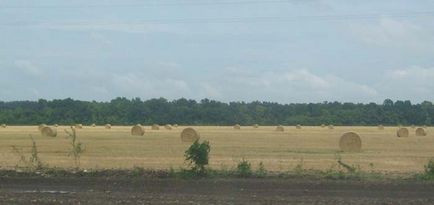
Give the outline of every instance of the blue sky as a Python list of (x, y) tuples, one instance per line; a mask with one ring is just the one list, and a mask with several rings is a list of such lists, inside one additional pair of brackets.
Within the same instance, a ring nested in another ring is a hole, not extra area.
[(32, 100), (41, 98), (54, 99), (71, 97), (76, 99), (105, 101), (120, 96), (131, 98), (138, 97), (145, 99), (159, 97), (174, 99), (182, 97), (196, 99), (208, 98), (224, 101), (273, 101), (285, 103), (300, 102), (342, 101), (351, 102), (381, 102), (387, 98), (420, 102), (424, 100), (434, 101), (434, 0), (367, 0), (363, 1), (349, 0), (210, 0), (89, 1), (41, 0), (36, 1), (0, 0), (0, 100)]

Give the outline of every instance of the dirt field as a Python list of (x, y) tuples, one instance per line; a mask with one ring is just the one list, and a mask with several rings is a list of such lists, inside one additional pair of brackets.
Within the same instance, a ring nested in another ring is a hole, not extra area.
[(100, 178), (96, 177), (88, 178), (6, 178), (0, 177), (0, 204), (129, 204), (219, 204), (223, 205), (230, 204), (263, 205), (298, 204), (332, 204), (336, 205), (343, 204), (389, 204), (393, 205), (406, 204), (434, 204), (434, 185), (414, 182), (374, 182), (338, 181), (318, 181), (287, 179), (223, 179), (213, 180), (209, 179), (201, 180), (151, 179), (144, 179)]
[[(260, 127), (256, 129), (251, 127), (243, 127), (239, 130), (235, 130), (231, 127), (194, 127), (201, 135), (203, 140), (209, 140), (211, 145), (210, 163), (213, 168), (219, 169), (232, 167), (242, 158), (249, 160), (255, 167), (259, 162), (263, 162), (266, 168), (273, 171), (282, 171), (291, 170), (298, 164), (302, 164), (305, 169), (327, 169), (336, 164), (336, 154), (339, 150), (338, 145), (339, 137), (345, 132), (354, 131), (360, 134), (363, 144), (363, 151), (359, 153), (339, 153), (343, 160), (348, 163), (360, 165), (362, 169), (368, 171), (413, 172), (422, 171), (424, 166), (430, 158), (434, 158), (434, 134), (429, 127), (427, 137), (415, 137), (415, 129), (410, 128), (410, 138), (396, 138), (396, 127), (386, 127), (385, 130), (380, 130), (376, 127), (336, 127), (332, 130), (319, 127), (304, 127), (300, 130), (293, 127), (285, 127), (285, 132), (274, 132), (275, 127)], [(101, 126), (97, 127), (88, 127), (78, 130), (79, 140), (84, 143), (86, 150), (81, 159), (81, 167), (86, 169), (115, 168), (131, 168), (135, 166), (157, 169), (177, 168), (184, 166), (183, 155), (189, 145), (180, 141), (180, 133), (184, 127), (173, 128), (173, 130), (166, 130), (162, 127), (158, 130), (150, 130), (150, 127), (146, 127), (146, 133), (144, 137), (130, 136), (130, 126), (115, 126), (108, 130)], [(68, 156), (70, 148), (70, 143), (63, 130), (68, 127), (58, 127), (59, 135), (55, 138), (44, 137), (40, 135), (36, 126), (10, 126), (6, 128), (0, 128), (0, 166), (4, 169), (9, 169), (15, 167), (19, 161), (19, 156), (12, 151), (12, 146), (23, 148), (24, 152), (30, 153), (31, 145), (29, 134), (34, 135), (42, 161), (51, 166), (63, 167), (67, 168), (74, 166), (72, 158)]]

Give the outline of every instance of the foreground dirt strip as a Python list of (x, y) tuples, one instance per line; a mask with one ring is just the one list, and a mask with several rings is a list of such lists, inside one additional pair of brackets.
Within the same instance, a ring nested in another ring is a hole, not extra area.
[(220, 179), (190, 180), (168, 179), (122, 179), (95, 177), (88, 178), (0, 178), (0, 204), (256, 204), (260, 205), (265, 204), (269, 205), (284, 204), (434, 204), (434, 184), (417, 182), (374, 182), (340, 181), (322, 181), (286, 179)]

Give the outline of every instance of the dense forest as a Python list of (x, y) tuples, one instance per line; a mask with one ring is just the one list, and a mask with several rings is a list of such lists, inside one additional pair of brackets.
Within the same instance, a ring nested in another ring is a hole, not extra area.
[(50, 124), (71, 124), (75, 123), (90, 124), (94, 123), (99, 124), (111, 123), (115, 125), (150, 124), (211, 125), (232, 125), (237, 123), (243, 125), (258, 124), (263, 125), (293, 125), (297, 124), (310, 125), (330, 124), (339, 125), (376, 125), (380, 124), (389, 125), (432, 125), (434, 117), (434, 107), (432, 103), (427, 101), (419, 104), (413, 104), (409, 101), (393, 101), (388, 99), (382, 104), (371, 103), (367, 104), (362, 104), (331, 102), (300, 104), (282, 104), (270, 102), (235, 102), (225, 103), (207, 99), (199, 101), (184, 99), (169, 101), (163, 98), (148, 100), (144, 101), (138, 98), (131, 99), (123, 98), (117, 98), (109, 102), (83, 101), (69, 99), (52, 100), (0, 102), (0, 123), (5, 123), (11, 125), (25, 125), (45, 123)]

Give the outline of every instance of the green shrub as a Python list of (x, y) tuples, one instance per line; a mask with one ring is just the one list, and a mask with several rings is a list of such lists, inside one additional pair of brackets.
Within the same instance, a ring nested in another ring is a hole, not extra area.
[(420, 178), (424, 180), (434, 180), (434, 159), (430, 159), (426, 165), (424, 167), (424, 173), (420, 175), (416, 175)]
[(210, 149), (211, 149), (208, 141), (205, 141), (201, 143), (197, 140), (185, 151), (185, 160), (189, 162), (191, 167), (191, 171), (199, 175), (205, 175), (206, 173), (206, 167), (209, 163), (209, 155)]
[(267, 176), (268, 172), (265, 167), (263, 163), (264, 162), (260, 162), (257, 171), (256, 169), (256, 173), (257, 177), (264, 178)]
[(238, 176), (243, 177), (248, 177), (252, 176), (253, 172), (252, 171), (250, 162), (244, 159), (243, 159), (238, 163), (237, 168), (237, 172)]

